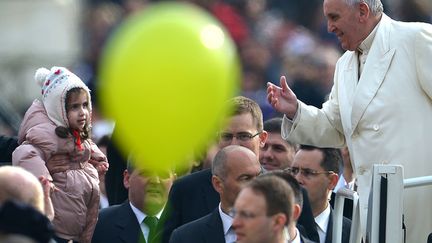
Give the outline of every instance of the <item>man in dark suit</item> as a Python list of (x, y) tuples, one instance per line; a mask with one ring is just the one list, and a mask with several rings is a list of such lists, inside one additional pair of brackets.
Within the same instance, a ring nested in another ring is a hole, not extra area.
[[(233, 227), (236, 233), (237, 239), (237, 243), (285, 243), (293, 240), (289, 232), (295, 227), (295, 219), (299, 214), (299, 207), (295, 207), (294, 202), (294, 194), (292, 188), (282, 179), (276, 176), (263, 176), (255, 179), (242, 188), (235, 201), (233, 213), (234, 217), (233, 222)], [(295, 241), (300, 242), (299, 235), (297, 233)]]
[[(167, 207), (162, 215), (162, 219), (165, 223), (163, 227), (163, 234), (162, 242), (167, 243), (173, 230), (182, 225), (202, 217), (210, 213), (218, 206), (219, 200), (219, 195), (212, 186), (212, 174), (210, 168), (181, 178), (175, 182), (170, 191)], [(219, 134), (219, 139), (218, 146), (221, 148), (231, 145), (240, 145), (248, 148), (258, 156), (260, 147), (263, 147), (267, 138), (267, 133), (263, 129), (263, 119), (262, 112), (258, 104), (254, 101), (245, 97), (239, 96), (233, 98), (229, 101), (233, 109), (233, 114), (229, 119), (225, 128)]]
[(140, 167), (134, 169), (131, 163), (132, 159), (129, 159), (127, 168), (124, 172), (124, 177), (123, 181), (124, 185), (128, 190), (128, 200), (121, 204), (109, 207), (101, 210), (92, 241), (93, 243), (112, 242), (136, 243), (139, 242), (152, 242), (156, 234), (156, 227), (158, 219), (167, 201), (169, 191), (175, 176), (171, 171), (155, 173)]
[(234, 204), (235, 199), (240, 190), (243, 185), (257, 176), (262, 172), (260, 164), (256, 155), (250, 149), (237, 145), (230, 145), (220, 150), (216, 155), (212, 164), (212, 183), (214, 188), (218, 193), (220, 197), (220, 202), (218, 207), (211, 213), (201, 218), (177, 228), (172, 234), (170, 241), (172, 243), (190, 242), (215, 243), (222, 243), (224, 242), (231, 243), (236, 241), (235, 232), (231, 227), (232, 223), (232, 218), (229, 214)]
[[(311, 229), (315, 228), (315, 223), (307, 192), (305, 188), (300, 186), (297, 180), (289, 172), (282, 170), (273, 170), (260, 176), (261, 177), (275, 176), (281, 178), (290, 185), (292, 189), (294, 194), (293, 220), (295, 224), (288, 226), (288, 230), (289, 234), (292, 238), (291, 241), (293, 242), (296, 240), (293, 238), (300, 238), (300, 243), (310, 243), (319, 241), (319, 237), (317, 231)], [(302, 220), (302, 224), (300, 224), (300, 215), (303, 216)], [(312, 234), (315, 237), (311, 237)]]
[[(301, 145), (299, 151), (295, 154), (293, 165), (289, 170), (301, 185), (307, 189), (312, 209), (312, 210), (320, 240), (320, 243), (328, 243), (332, 242), (332, 228), (333, 224), (332, 217), (332, 209), (329, 203), (330, 196), (339, 179), (339, 165), (342, 159), (339, 149), (329, 148), (320, 148), (309, 146)], [(349, 242), (351, 222), (349, 219), (344, 217), (342, 229), (342, 243)]]

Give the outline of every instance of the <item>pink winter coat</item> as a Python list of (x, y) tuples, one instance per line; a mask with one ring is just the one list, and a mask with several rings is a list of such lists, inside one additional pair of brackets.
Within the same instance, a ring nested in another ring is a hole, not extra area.
[(53, 221), (57, 235), (62, 238), (86, 243), (91, 241), (92, 236), (97, 220), (99, 204), (99, 184), (98, 174), (94, 166), (89, 163), (90, 158), (99, 161), (107, 161), (106, 157), (90, 139), (84, 141), (82, 145), (84, 149), (79, 152), (74, 142), (73, 137), (61, 138), (55, 134), (55, 130), (56, 126), (48, 117), (42, 103), (36, 99), (26, 113), (19, 131), (19, 140), (20, 146), (14, 151), (12, 159), (14, 165), (22, 167), (33, 173), (36, 177), (44, 176), (54, 183), (55, 187), (51, 194), (52, 201), (55, 213)]

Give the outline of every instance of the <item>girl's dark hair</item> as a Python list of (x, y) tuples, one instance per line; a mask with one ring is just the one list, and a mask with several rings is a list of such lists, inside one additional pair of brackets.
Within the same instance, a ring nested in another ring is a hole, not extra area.
[[(78, 94), (81, 92), (85, 92), (87, 96), (87, 92), (82, 88), (80, 87), (76, 87), (71, 89), (66, 93), (65, 102), (65, 109), (68, 114), (69, 110), (68, 104), (72, 94)], [(72, 135), (72, 129), (61, 126), (57, 126), (55, 130), (56, 135), (60, 137), (61, 138), (66, 138), (71, 135)], [(83, 130), (80, 134), (81, 139), (85, 140), (91, 137), (91, 124), (87, 123), (86, 123)], [(90, 102), (90, 97), (88, 97), (88, 101)]]

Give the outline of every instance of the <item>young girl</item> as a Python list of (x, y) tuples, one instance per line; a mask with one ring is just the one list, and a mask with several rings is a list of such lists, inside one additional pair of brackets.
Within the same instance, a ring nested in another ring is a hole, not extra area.
[(55, 227), (58, 242), (66, 242), (70, 240), (84, 243), (91, 242), (93, 231), (97, 220), (99, 203), (98, 172), (102, 174), (108, 170), (108, 164), (106, 158), (90, 138), (91, 120), (91, 99), (88, 87), (75, 75), (63, 67), (54, 67), (49, 70), (42, 67), (36, 71), (35, 78), (37, 82), (42, 88), (42, 102), (35, 100), (24, 116), (19, 133), (19, 147), (14, 151), (12, 160), (14, 165), (23, 167), (43, 180), (48, 180), (51, 186), (51, 199), (54, 210), (54, 216), (53, 223)]

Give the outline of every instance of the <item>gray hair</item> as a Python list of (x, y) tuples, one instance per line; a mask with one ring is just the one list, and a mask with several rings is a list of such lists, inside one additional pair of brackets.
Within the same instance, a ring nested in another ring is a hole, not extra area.
[(371, 11), (371, 13), (375, 16), (383, 12), (383, 5), (381, 1), (382, 0), (345, 0), (346, 3), (350, 6), (354, 6), (362, 2), (366, 3), (369, 7)]
[[(226, 165), (228, 157), (227, 151), (228, 151), (227, 147), (225, 147), (218, 151), (213, 160), (211, 168), (212, 175), (215, 175), (222, 178), (225, 178), (227, 173), (226, 170)], [(227, 146), (230, 147), (232, 146)]]

